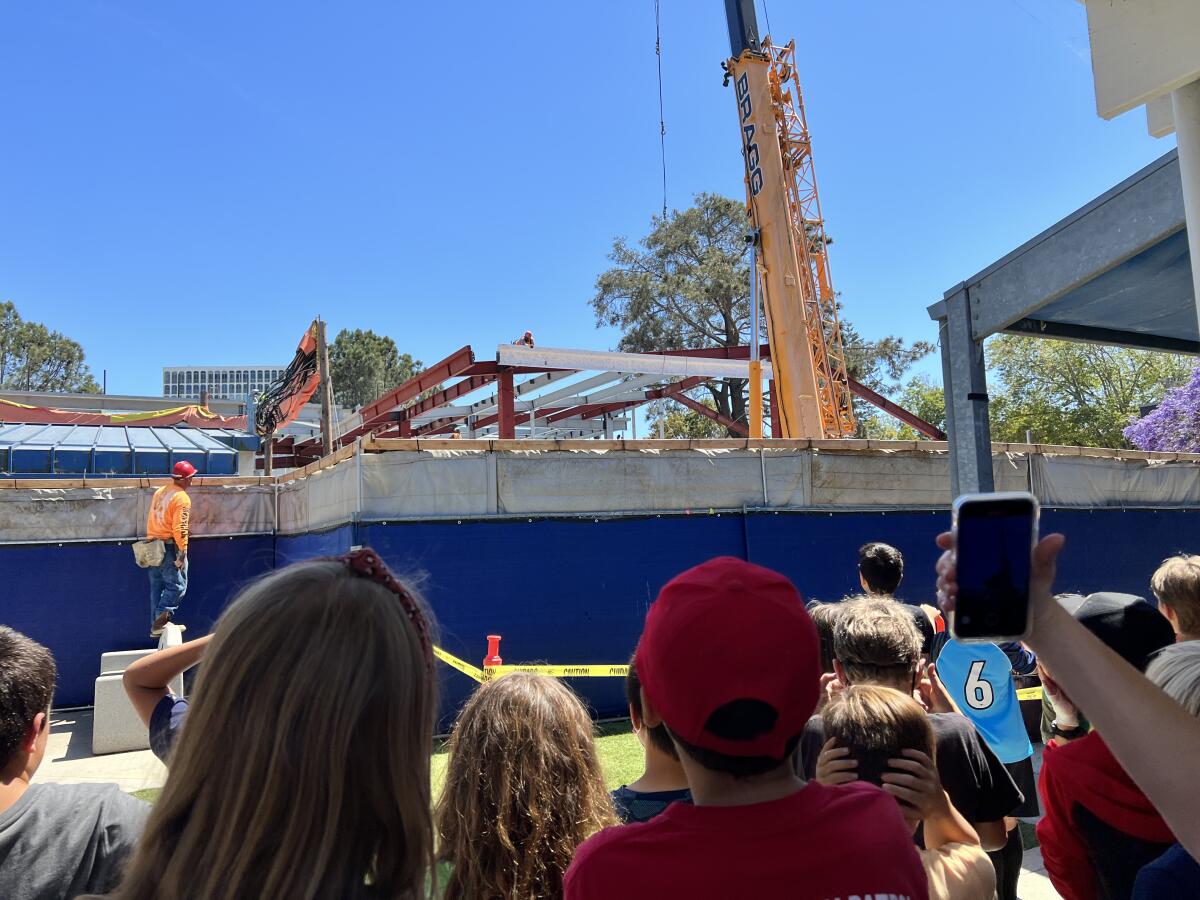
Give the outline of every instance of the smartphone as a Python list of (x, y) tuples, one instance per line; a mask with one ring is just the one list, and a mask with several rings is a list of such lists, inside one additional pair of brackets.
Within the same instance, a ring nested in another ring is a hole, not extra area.
[(966, 641), (1015, 641), (1025, 637), (1029, 628), (1029, 599), (1032, 551), (1037, 541), (1039, 506), (1033, 494), (1018, 492), (961, 495), (954, 503), (953, 514), (958, 582), (957, 602), (951, 616), (951, 630), (956, 639)]

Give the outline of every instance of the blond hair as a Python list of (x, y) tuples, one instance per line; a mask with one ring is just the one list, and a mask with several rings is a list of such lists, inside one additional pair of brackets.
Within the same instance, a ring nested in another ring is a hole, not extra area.
[(453, 866), (442, 896), (448, 900), (560, 898), (562, 894), (562, 877), (578, 845), (605, 826), (619, 824), (603, 780), (593, 736), (593, 723), (577, 697), (556, 678), (515, 672), (480, 687), (462, 710), (451, 735), (445, 787), (436, 811), (439, 857)]
[(246, 588), (221, 617), (200, 671), (188, 717), (171, 756), (169, 777), (115, 898), (122, 900), (190, 900), (404, 898), (422, 896), (432, 864), (429, 764), (437, 697), (430, 659), (417, 628), (392, 590), (355, 574), (342, 562), (323, 560), (292, 565)]
[(821, 713), (826, 738), (836, 738), (837, 746), (849, 748), (851, 758), (858, 762), (857, 777), (862, 780), (881, 785), (881, 776), (889, 767), (888, 759), (898, 758), (905, 749), (919, 750), (933, 759), (935, 754), (935, 738), (927, 714), (911, 696), (890, 688), (876, 685), (851, 685), (834, 696)]
[(1166, 559), (1154, 573), (1151, 579), (1151, 588), (1158, 601), (1171, 609), (1177, 617), (1180, 631), (1185, 634), (1200, 634), (1200, 555), (1180, 555)]

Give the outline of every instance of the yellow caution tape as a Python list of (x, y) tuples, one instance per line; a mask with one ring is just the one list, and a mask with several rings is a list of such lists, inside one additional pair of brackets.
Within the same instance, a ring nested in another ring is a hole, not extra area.
[(437, 658), (476, 681), (481, 682), (497, 677), (515, 672), (522, 672), (538, 674), (561, 678), (590, 677), (625, 677), (629, 669), (629, 665), (503, 665), (492, 667), (478, 668), (458, 658), (439, 647), (433, 646), (433, 652)]
[(435, 656), (442, 661), (478, 682), (482, 682), (485, 676), (483, 670), (469, 664), (436, 646), (432, 648)]
[(1031, 688), (1018, 689), (1016, 693), (1019, 700), (1041, 700), (1043, 695), (1043, 690), (1041, 686), (1029, 687)]
[(629, 665), (611, 665), (599, 664), (597, 665), (503, 665), (487, 668), (485, 672), (497, 676), (518, 672), (525, 672), (561, 678), (588, 677), (626, 677), (629, 669)]

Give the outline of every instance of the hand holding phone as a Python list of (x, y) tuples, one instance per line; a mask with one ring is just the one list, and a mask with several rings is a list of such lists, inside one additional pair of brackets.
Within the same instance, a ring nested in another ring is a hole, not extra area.
[(965, 641), (998, 641), (1019, 640), (1026, 636), (1030, 624), (1029, 607), (1033, 549), (1037, 542), (1039, 506), (1032, 494), (1016, 492), (962, 495), (954, 502), (953, 513), (958, 591), (956, 604), (951, 616), (951, 628), (955, 638)]

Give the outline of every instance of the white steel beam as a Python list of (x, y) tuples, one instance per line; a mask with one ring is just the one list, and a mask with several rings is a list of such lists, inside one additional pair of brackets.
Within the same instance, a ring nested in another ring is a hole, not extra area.
[[(651, 374), (659, 376), (696, 376), (722, 378), (749, 378), (749, 361), (695, 357), (550, 348), (533, 348), (504, 344), (497, 348), (497, 362), (502, 365), (559, 368), (579, 370), (610, 371), (625, 374)], [(770, 364), (763, 362), (763, 377), (770, 377)]]

